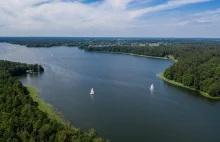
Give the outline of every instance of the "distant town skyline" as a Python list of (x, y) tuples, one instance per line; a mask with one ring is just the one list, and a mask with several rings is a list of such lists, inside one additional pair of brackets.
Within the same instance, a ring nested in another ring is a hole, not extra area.
[(220, 1), (216, 0), (2, 0), (0, 3), (0, 36), (50, 36), (57, 37), (55, 36), (74, 37), (187, 37), (203, 37), (220, 38)]

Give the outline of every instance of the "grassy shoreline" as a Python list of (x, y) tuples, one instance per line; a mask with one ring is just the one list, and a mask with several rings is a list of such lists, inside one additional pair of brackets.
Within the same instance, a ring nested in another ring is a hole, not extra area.
[(186, 86), (181, 83), (179, 83), (173, 80), (170, 80), (165, 77), (164, 76), (162, 72), (161, 74), (157, 74), (158, 77), (171, 84), (181, 87), (189, 89), (195, 91), (199, 92), (202, 96), (210, 99), (216, 99), (214, 100), (220, 99), (220, 97), (213, 97), (209, 95), (207, 95), (209, 94), (203, 91), (197, 90), (194, 88)]
[(178, 60), (174, 59), (174, 57), (170, 55), (170, 56), (167, 57), (169, 58), (165, 57), (161, 57), (149, 56), (136, 54), (130, 53), (120, 52), (116, 52), (102, 51), (94, 51), (97, 52), (104, 53), (119, 54), (129, 55), (143, 57), (149, 58), (162, 59), (167, 60), (171, 60), (175, 62), (178, 62)]
[(32, 86), (26, 86), (30, 94), (30, 96), (33, 100), (33, 101), (38, 103), (38, 106), (39, 110), (43, 111), (43, 112), (47, 113), (49, 118), (55, 120), (59, 122), (59, 123), (66, 124), (66, 123), (63, 118), (62, 114), (55, 109), (54, 109), (52, 105), (47, 103), (42, 99), (41, 99), (38, 97), (40, 93), (37, 89)]

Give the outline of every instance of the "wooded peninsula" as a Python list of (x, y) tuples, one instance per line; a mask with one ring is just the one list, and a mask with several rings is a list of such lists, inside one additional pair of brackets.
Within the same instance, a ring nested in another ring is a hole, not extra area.
[(48, 113), (45, 112), (38, 108), (39, 103), (31, 97), (29, 92), (30, 88), (28, 90), (17, 78), (18, 76), (23, 75), (27, 73), (31, 73), (36, 72), (40, 73), (44, 71), (43, 67), (41, 65), (35, 64), (36, 65), (0, 60), (0, 108), (1, 112), (0, 119), (0, 141), (7, 142), (14, 142), (27, 141), (32, 142), (36, 141), (67, 142), (104, 142), (104, 138), (99, 138), (95, 130), (90, 128), (89, 133), (84, 132), (79, 128), (75, 128), (69, 123), (59, 121), (48, 116)]

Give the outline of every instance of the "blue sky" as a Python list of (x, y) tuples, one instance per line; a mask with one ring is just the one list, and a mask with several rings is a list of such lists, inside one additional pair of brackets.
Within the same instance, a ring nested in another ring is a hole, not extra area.
[(65, 36), (88, 37), (168, 37), (213, 37), (220, 38), (220, 0), (1, 0), (0, 5), (0, 36)]

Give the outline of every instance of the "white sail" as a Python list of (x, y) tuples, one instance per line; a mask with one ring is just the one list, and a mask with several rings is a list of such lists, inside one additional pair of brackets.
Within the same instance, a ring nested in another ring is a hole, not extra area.
[(150, 88), (152, 91), (154, 88), (153, 83)]
[(94, 93), (94, 89), (92, 88), (90, 92), (91, 95), (95, 94)]

